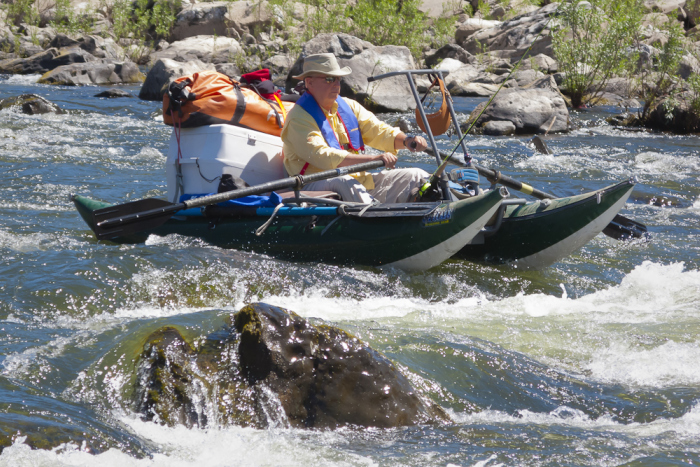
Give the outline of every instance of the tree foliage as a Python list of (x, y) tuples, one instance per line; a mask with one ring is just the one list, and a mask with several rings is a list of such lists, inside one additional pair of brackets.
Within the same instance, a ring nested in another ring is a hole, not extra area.
[(559, 9), (558, 23), (553, 28), (552, 38), (554, 52), (559, 63), (559, 70), (565, 73), (564, 86), (571, 98), (573, 107), (578, 107), (595, 101), (611, 77), (623, 71), (629, 58), (626, 52), (632, 44), (633, 38), (641, 20), (642, 13), (640, 0), (592, 0), (587, 2), (575, 1), (562, 3)]

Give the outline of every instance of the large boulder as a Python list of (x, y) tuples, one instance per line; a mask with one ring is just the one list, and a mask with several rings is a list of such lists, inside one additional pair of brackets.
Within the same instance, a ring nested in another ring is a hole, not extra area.
[(79, 47), (97, 58), (103, 58), (117, 60), (123, 60), (126, 56), (123, 48), (116, 43), (112, 38), (108, 37), (106, 38), (93, 35), (89, 35), (83, 37), (78, 40), (78, 45)]
[[(564, 99), (560, 96), (551, 91), (537, 88), (532, 89), (502, 89), (487, 108), (476, 123), (476, 128), (480, 128), (489, 121), (509, 121), (514, 124), (516, 133), (521, 134), (532, 134), (550, 132), (561, 132), (569, 130), (569, 113)], [(478, 116), (487, 102), (483, 102), (475, 109), (468, 119), (468, 123)]]
[(490, 29), (501, 25), (502, 21), (488, 20), (480, 18), (469, 18), (459, 24), (455, 32), (455, 39), (457, 43), (463, 43), (471, 36), (477, 32), (487, 29)]
[(448, 58), (460, 61), (462, 63), (474, 63), (475, 59), (473, 55), (468, 52), (458, 45), (454, 44), (446, 44), (434, 53), (425, 57), (425, 62), (428, 67), (433, 68), (441, 68), (438, 66), (444, 59)]
[(150, 55), (152, 60), (156, 61), (160, 59), (169, 59), (181, 62), (187, 62), (195, 60), (200, 60), (206, 63), (227, 63), (233, 61), (234, 58), (243, 54), (243, 49), (237, 40), (229, 37), (219, 37), (211, 35), (201, 35), (190, 37), (170, 44), (161, 50)]
[(101, 59), (87, 63), (80, 63), (60, 66), (44, 74), (37, 82), (42, 84), (65, 85), (94, 85), (117, 84), (133, 84), (143, 82), (145, 78), (136, 64), (130, 61), (116, 61), (109, 59)]
[(357, 100), (370, 110), (381, 112), (404, 112), (415, 108), (415, 102), (405, 76), (397, 76), (369, 83), (366, 78), (394, 71), (415, 69), (415, 63), (408, 48), (401, 46), (375, 46), (368, 42), (346, 34), (320, 34), (303, 46), (302, 52), (289, 72), (286, 81), (287, 92), (291, 92), (298, 82), (292, 78), (302, 73), (303, 61), (307, 55), (322, 53), (333, 53), (338, 60), (340, 67), (349, 66), (354, 73), (343, 78), (341, 85), (341, 95)]
[(51, 48), (26, 58), (7, 59), (0, 62), (0, 73), (17, 74), (41, 74), (63, 65), (68, 65), (78, 63), (85, 63), (95, 61), (96, 58), (84, 50), (78, 47), (73, 47), (66, 49), (61, 49)]
[[(521, 15), (494, 27), (483, 29), (468, 36), (458, 43), (467, 51), (473, 54), (482, 53), (484, 49), (493, 52), (499, 52), (499, 56), (506, 58), (518, 58), (524, 55), (528, 48), (532, 45), (531, 54), (536, 55), (542, 53), (552, 57), (551, 38), (548, 30), (543, 30), (547, 24), (550, 16), (554, 14), (558, 7), (558, 2), (545, 6), (533, 12)], [(541, 31), (539, 38), (535, 41)]]
[(246, 306), (230, 318), (230, 327), (207, 337), (196, 351), (174, 328), (164, 328), (154, 333), (148, 338), (138, 363), (138, 375), (136, 384), (137, 408), (147, 419), (167, 424), (205, 427), (211, 424), (211, 417), (219, 426), (236, 425), (263, 427), (271, 423), (288, 423), (291, 427), (308, 428), (335, 428), (345, 426), (397, 427), (447, 419), (440, 408), (422, 399), (392, 362), (356, 338), (333, 326), (312, 324), (294, 313), (274, 306), (259, 303)]
[(238, 1), (219, 1), (187, 4), (177, 15), (171, 34), (171, 40), (176, 41), (199, 35), (236, 36), (240, 37), (257, 30), (269, 30), (271, 25), (277, 22), (274, 14), (274, 8), (264, 1), (240, 0)]
[(198, 60), (194, 60), (184, 63), (164, 58), (156, 61), (156, 62), (147, 75), (139, 94), (140, 99), (161, 101), (164, 87), (179, 77), (190, 75), (194, 73), (206, 70), (214, 70), (214, 66), (210, 64), (206, 64)]
[[(277, 11), (279, 7), (274, 7), (264, 0), (241, 0), (237, 1), (229, 2), (229, 10), (227, 16), (228, 23), (232, 29), (242, 36), (245, 34), (251, 34), (257, 31), (269, 31), (273, 24), (280, 26), (280, 16)], [(297, 3), (289, 3), (286, 5), (291, 8), (292, 16), (302, 19), (304, 6)]]
[(60, 114), (65, 113), (60, 107), (40, 96), (33, 94), (24, 94), (19, 96), (7, 98), (0, 100), (0, 110), (11, 108), (16, 108), (21, 112), (25, 114), (32, 115), (48, 113), (56, 113)]
[(664, 131), (669, 131), (678, 134), (696, 133), (700, 131), (700, 113), (691, 105), (694, 98), (693, 92), (685, 91), (676, 96), (662, 100), (651, 111), (647, 119), (642, 124), (646, 127)]
[(546, 74), (553, 74), (558, 72), (558, 62), (552, 58), (546, 55), (540, 53), (540, 54), (530, 57), (525, 58), (521, 63), (520, 68), (522, 70), (528, 70), (533, 69)]
[(187, 4), (177, 15), (172, 29), (171, 36), (171, 41), (178, 41), (190, 37), (202, 35), (209, 35), (226, 36), (227, 24), (227, 16), (230, 2), (225, 2), (209, 2), (205, 3)]

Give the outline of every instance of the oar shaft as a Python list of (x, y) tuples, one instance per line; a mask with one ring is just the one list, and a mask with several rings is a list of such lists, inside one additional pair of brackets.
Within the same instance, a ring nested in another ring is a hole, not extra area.
[[(499, 183), (505, 186), (540, 199), (557, 199), (554, 195), (544, 192), (529, 185), (511, 178), (501, 173), (472, 163), (469, 167), (473, 167), (483, 176), (493, 183)], [(452, 155), (449, 159), (450, 162), (460, 166), (467, 166), (457, 155)], [(440, 156), (444, 158), (448, 156), (447, 152), (440, 151)], [(426, 152), (432, 155), (433, 150), (427, 147)]]
[(123, 216), (107, 219), (97, 224), (102, 229), (139, 220), (176, 212), (181, 210), (211, 205), (230, 200), (287, 188), (301, 188), (305, 185), (313, 182), (344, 175), (375, 169), (383, 166), (385, 161), (379, 160), (373, 161), (316, 173), (291, 177), (238, 190), (229, 191), (199, 198), (195, 198), (179, 203), (174, 203), (168, 206), (161, 207)]

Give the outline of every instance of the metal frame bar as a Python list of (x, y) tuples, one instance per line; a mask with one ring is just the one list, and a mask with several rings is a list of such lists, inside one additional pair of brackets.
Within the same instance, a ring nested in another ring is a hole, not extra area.
[[(444, 81), (444, 77), (450, 72), (446, 70), (421, 69), (419, 70), (403, 70), (386, 73), (368, 78), (368, 82), (375, 81), (401, 75), (406, 76), (409, 85), (425, 128), (427, 129), (427, 133), (430, 145), (433, 149), (438, 166), (442, 163), (439, 154), (433, 133), (428, 123), (426, 114), (418, 93), (413, 76), (416, 75), (423, 75), (436, 74), (440, 79)], [(457, 134), (460, 139), (460, 144), (464, 153), (465, 161), (469, 162), (471, 160), (458, 123), (450, 94), (447, 90), (445, 95), (447, 106), (449, 111)]]

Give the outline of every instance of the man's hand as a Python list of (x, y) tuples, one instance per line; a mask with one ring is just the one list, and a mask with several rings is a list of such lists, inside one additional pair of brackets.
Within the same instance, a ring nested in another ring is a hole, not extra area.
[(427, 147), (427, 141), (421, 136), (413, 136), (404, 140), (404, 144), (407, 149), (412, 152), (424, 151)]
[(379, 155), (374, 159), (380, 159), (384, 161), (385, 167), (387, 169), (392, 169), (394, 168), (397, 161), (397, 157), (389, 152), (385, 152), (385, 153)]

